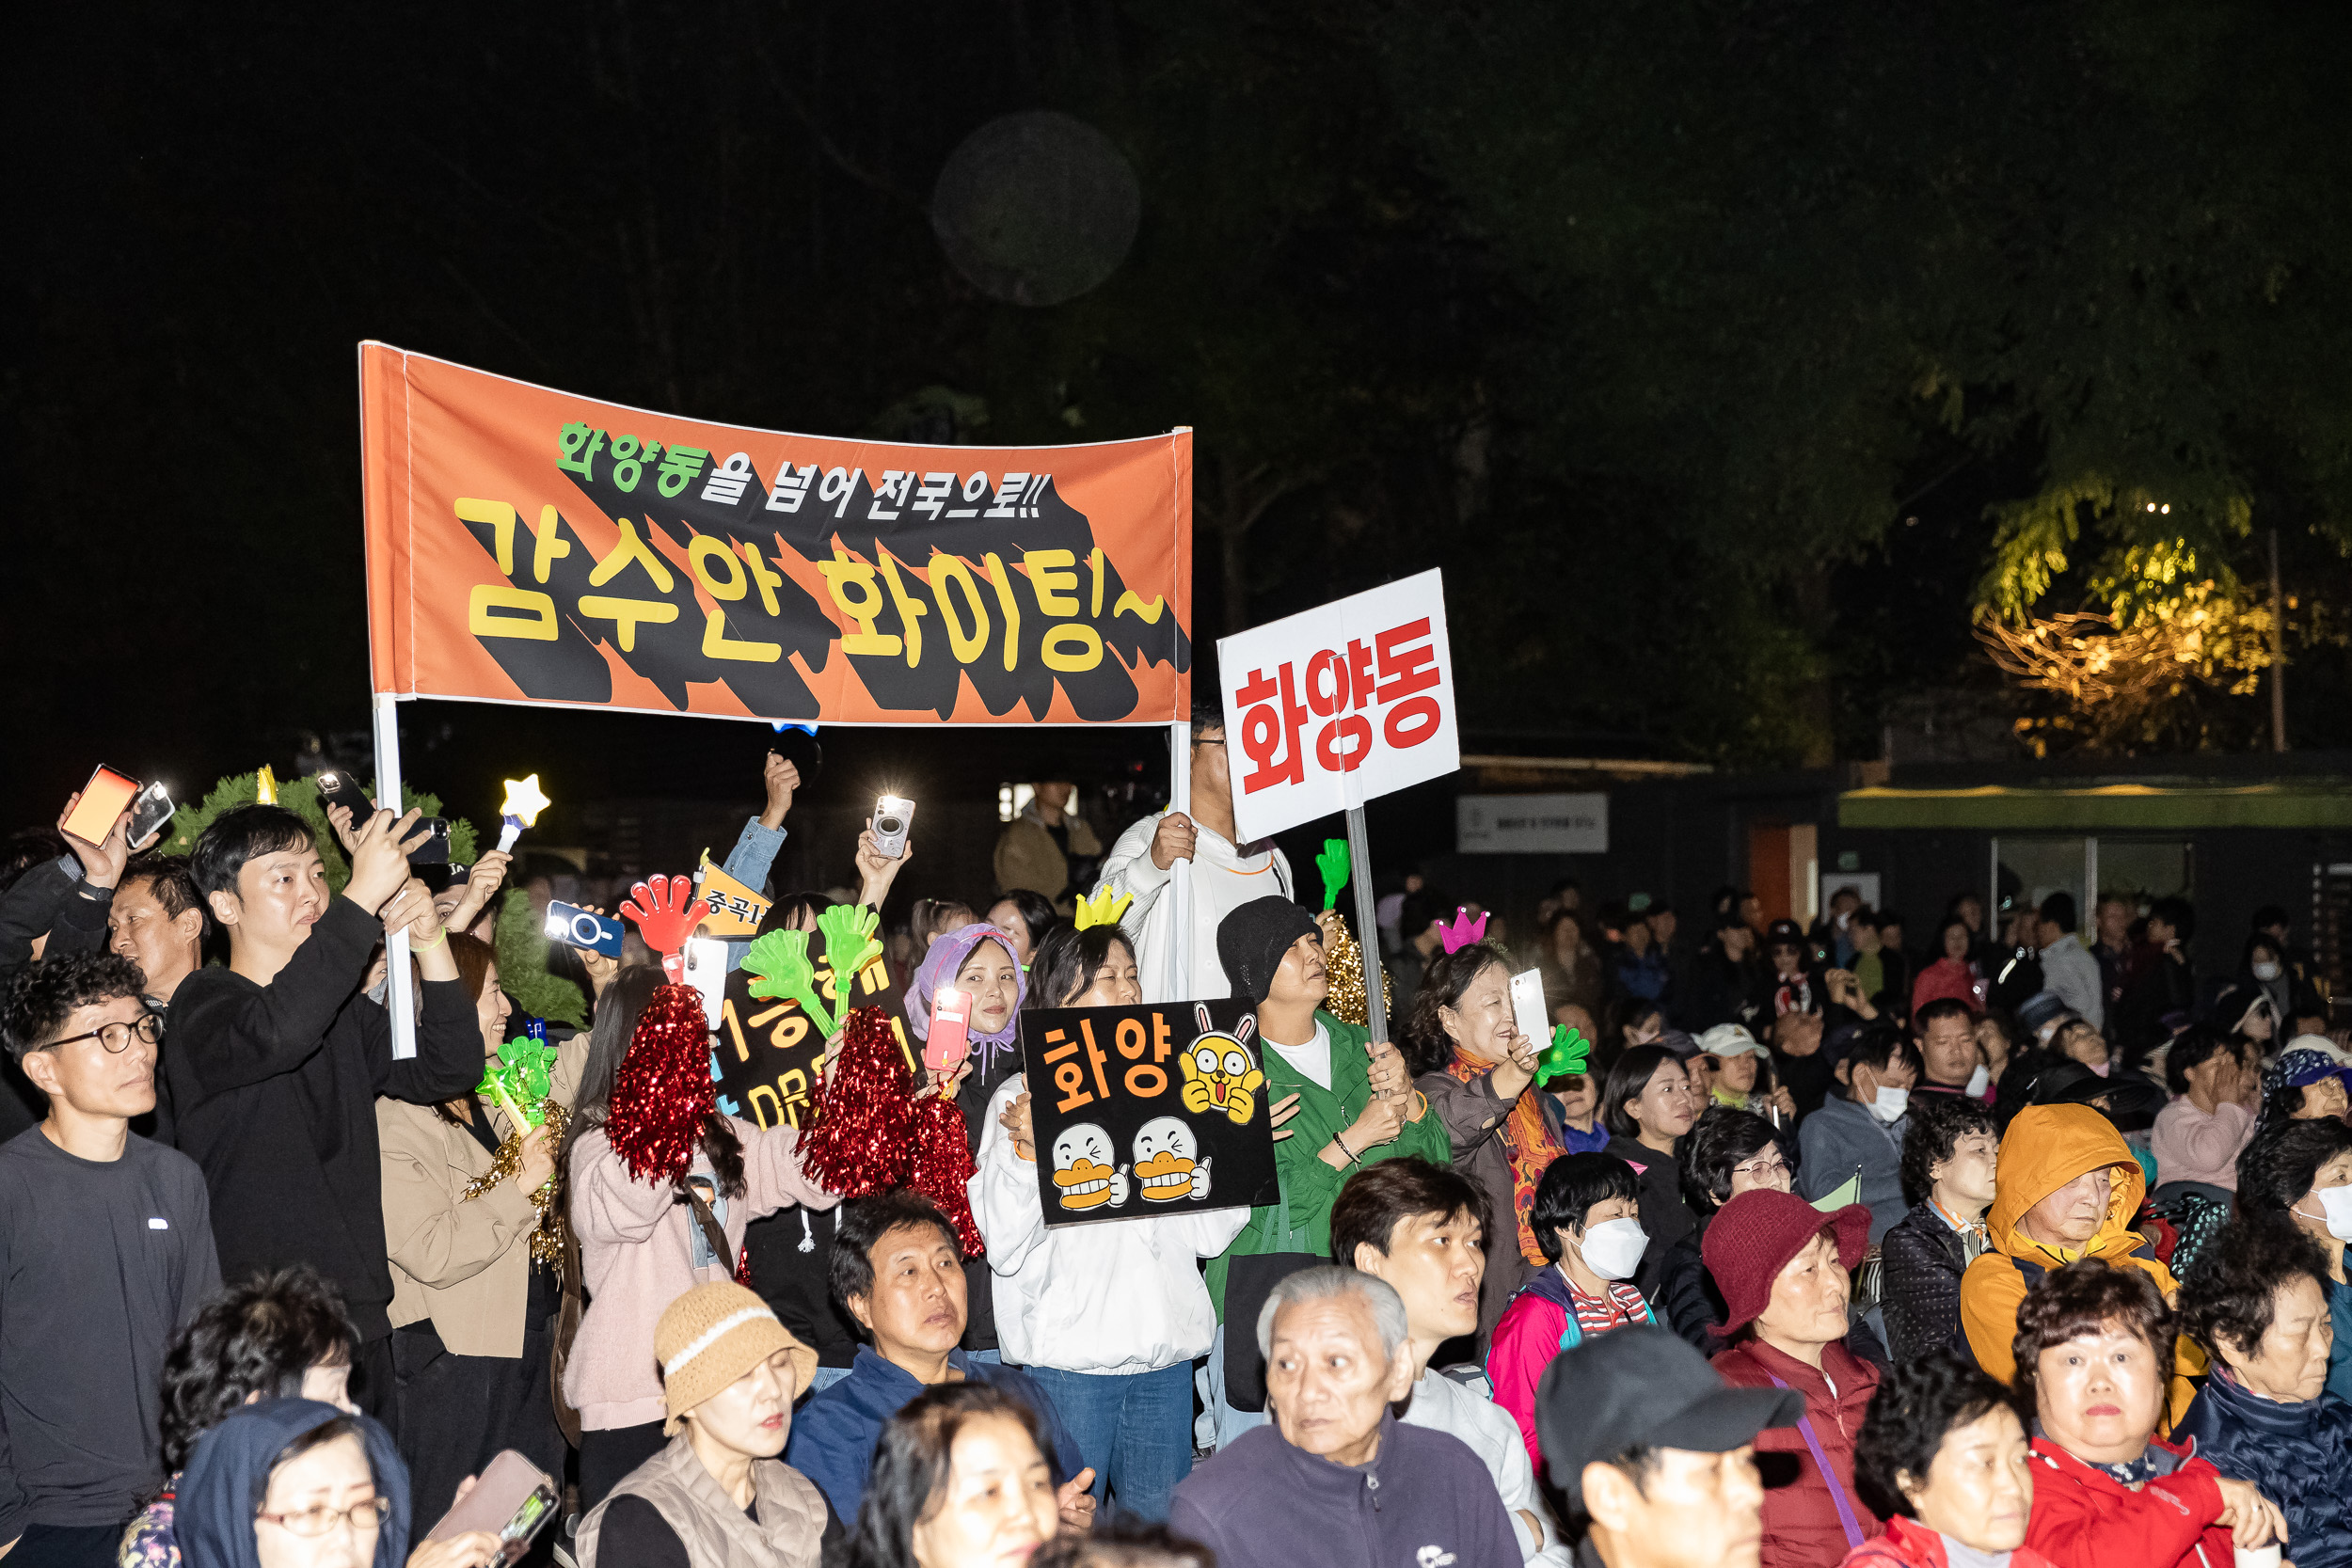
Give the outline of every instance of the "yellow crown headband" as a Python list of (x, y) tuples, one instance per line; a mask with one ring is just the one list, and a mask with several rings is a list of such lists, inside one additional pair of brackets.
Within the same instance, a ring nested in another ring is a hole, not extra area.
[(1098, 926), (1117, 925), (1133, 901), (1130, 895), (1114, 895), (1106, 883), (1090, 897), (1082, 897), (1076, 902), (1074, 915), (1075, 928), (1083, 930)]

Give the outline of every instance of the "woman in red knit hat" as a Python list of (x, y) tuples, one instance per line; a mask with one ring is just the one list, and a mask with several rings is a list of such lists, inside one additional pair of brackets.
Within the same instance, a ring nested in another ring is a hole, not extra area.
[(1832, 1568), (1881, 1528), (1881, 1521), (1854, 1492), (1854, 1446), (1879, 1378), (1876, 1369), (1846, 1349), (1851, 1272), (1866, 1252), (1870, 1215), (1866, 1206), (1851, 1205), (1826, 1215), (1789, 1193), (1761, 1188), (1739, 1194), (1722, 1208), (1702, 1242), (1702, 1257), (1728, 1308), (1720, 1335), (1735, 1341), (1711, 1363), (1727, 1385), (1791, 1388), (1804, 1395), (1806, 1415), (1796, 1426), (1759, 1433), (1758, 1451), (1791, 1451), (1798, 1464), (1798, 1479), (1764, 1493), (1761, 1568)]

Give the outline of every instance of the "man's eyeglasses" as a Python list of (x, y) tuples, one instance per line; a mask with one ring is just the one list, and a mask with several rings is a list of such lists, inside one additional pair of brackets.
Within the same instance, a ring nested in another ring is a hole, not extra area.
[(342, 1509), (316, 1506), (295, 1513), (258, 1513), (255, 1517), (277, 1524), (294, 1535), (306, 1538), (323, 1537), (334, 1529), (339, 1523), (347, 1523), (355, 1532), (378, 1529), (389, 1515), (391, 1504), (389, 1498), (379, 1496)]
[(151, 1045), (159, 1042), (164, 1022), (151, 1011), (133, 1022), (114, 1022), (103, 1025), (98, 1029), (51, 1042), (51, 1048), (60, 1047), (87, 1039), (97, 1038), (108, 1053), (122, 1053), (127, 1050), (135, 1033), (140, 1040)]
[(1733, 1167), (1733, 1174), (1745, 1177), (1752, 1180), (1759, 1180), (1789, 1176), (1791, 1168), (1778, 1153), (1752, 1160)]

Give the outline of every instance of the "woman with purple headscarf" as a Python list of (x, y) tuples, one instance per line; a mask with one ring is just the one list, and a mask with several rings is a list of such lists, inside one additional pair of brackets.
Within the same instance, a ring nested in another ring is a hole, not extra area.
[(968, 1033), (970, 1053), (951, 1090), (962, 1110), (967, 1128), (976, 1129), (993, 1087), (1021, 1068), (1017, 1016), (1027, 996), (1027, 979), (1009, 936), (993, 926), (972, 924), (935, 938), (907, 988), (904, 1007), (909, 1028), (917, 1041), (928, 1041), (936, 992), (950, 986), (971, 995)]
[[(993, 925), (977, 924), (959, 927), (934, 937), (904, 992), (904, 1008), (909, 1030), (920, 1049), (929, 1037), (936, 992), (951, 986), (972, 996), (968, 1028), (969, 1055), (943, 1084), (938, 1074), (928, 1075), (928, 1081), (956, 1101), (970, 1140), (977, 1147), (982, 1117), (994, 1085), (1022, 1069), (1017, 1018), (1027, 993), (1027, 980), (1008, 936)], [(992, 1360), (999, 1358), (999, 1345), (989, 1284), (990, 1269), (982, 1259), (966, 1259), (967, 1323), (961, 1349)]]

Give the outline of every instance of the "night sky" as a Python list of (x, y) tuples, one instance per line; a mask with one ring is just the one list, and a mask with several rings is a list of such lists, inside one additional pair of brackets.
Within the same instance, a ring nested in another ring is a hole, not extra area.
[[(1199, 427), (1198, 640), (1434, 563), (1446, 566), (1471, 737), (1493, 748), (1773, 766), (1875, 755), (1888, 724), (1923, 703), (2010, 713), (1969, 630), (2020, 504), (2101, 480), (2045, 605), (2089, 603), (2132, 495), (2172, 496), (2206, 569), (2256, 578), (2265, 530), (2279, 528), (2289, 584), (2297, 744), (2342, 744), (2352, 402), (2344, 384), (2345, 13), (2275, 6), (1694, 4), (1657, 10), (1522, 3), (1267, 7), (1073, 1), (784, 6), (721, 4), (294, 8), (238, 4), (36, 8), (11, 40), (15, 225), (1, 412), (10, 460), (0, 823), (44, 825), (98, 762), (190, 788), (309, 750), (362, 762), (367, 715), (354, 345), (368, 337), (597, 397), (741, 424), (912, 439), (1044, 443)], [(581, 795), (751, 798), (745, 725), (422, 704), (406, 709), (409, 772), (483, 820), (498, 776), (533, 766)], [(1108, 277), (1065, 303), (1025, 306), (947, 254), (930, 222), (935, 182), (957, 147), (1002, 115), (1061, 110), (1107, 136), (1140, 195), (1132, 246), (1077, 164), (1030, 182), (1060, 241), (1028, 258), (1038, 288), (1102, 262)], [(845, 801), (894, 770), (1130, 777), (1157, 736), (844, 736), (832, 769)], [(2265, 743), (2266, 703), (2223, 682), (2183, 694), (2143, 744), (2241, 750)]]

